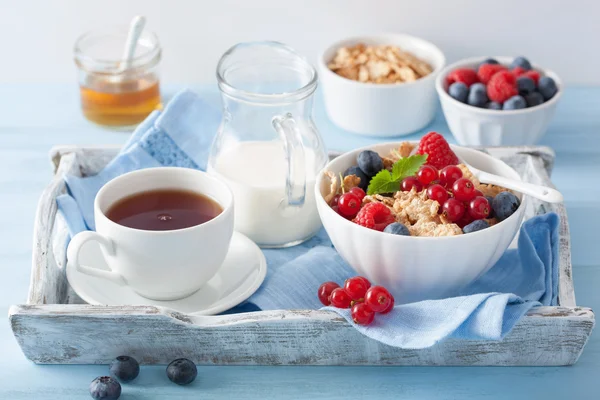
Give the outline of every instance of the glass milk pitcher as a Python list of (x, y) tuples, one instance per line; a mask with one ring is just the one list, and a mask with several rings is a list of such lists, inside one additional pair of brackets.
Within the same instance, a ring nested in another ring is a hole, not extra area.
[(322, 140), (312, 119), (313, 96), (318, 82), (316, 71), (307, 61), (287, 46), (276, 42), (253, 42), (238, 44), (227, 51), (220, 60), (217, 67), (217, 77), (223, 104), (223, 118), (212, 146), (208, 164), (208, 171), (226, 182), (234, 193), (235, 229), (246, 235), (261, 247), (286, 247), (301, 243), (316, 234), (321, 226), (315, 202), (314, 187), (317, 173), (327, 163), (327, 156)]

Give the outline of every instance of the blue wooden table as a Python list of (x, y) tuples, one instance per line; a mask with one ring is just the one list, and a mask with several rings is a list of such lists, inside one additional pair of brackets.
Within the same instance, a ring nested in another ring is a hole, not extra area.
[[(406, 399), (590, 399), (600, 397), (600, 338), (597, 333), (592, 335), (578, 363), (571, 367), (522, 368), (382, 367), (199, 367), (199, 378), (190, 387), (178, 387), (168, 381), (162, 367), (143, 367), (140, 376), (133, 384), (125, 385), (123, 399), (227, 399), (314, 398), (343, 399), (355, 398)], [(25, 303), (30, 276), (33, 219), (39, 195), (52, 176), (47, 152), (55, 144), (118, 144), (126, 141), (127, 133), (110, 131), (89, 124), (80, 114), (77, 87), (65, 85), (0, 85), (0, 209), (2, 214), (0, 233), (0, 311), (6, 316), (9, 304)], [(558, 155), (552, 179), (565, 196), (572, 234), (575, 290), (578, 304), (600, 310), (600, 249), (597, 231), (600, 221), (600, 87), (573, 87), (566, 90), (548, 134), (540, 143), (553, 147)], [(24, 359), (6, 319), (0, 330), (0, 399), (87, 399), (89, 382), (95, 377), (107, 373), (107, 366), (37, 366)], [(347, 134), (334, 127), (327, 119), (319, 98), (316, 105), (316, 121), (329, 149), (346, 150), (372, 143), (377, 140)], [(214, 86), (191, 86), (209, 101), (217, 105), (219, 98)], [(441, 113), (427, 130), (449, 132)], [(179, 87), (167, 87), (163, 93), (169, 98)], [(416, 138), (424, 131), (408, 138)]]

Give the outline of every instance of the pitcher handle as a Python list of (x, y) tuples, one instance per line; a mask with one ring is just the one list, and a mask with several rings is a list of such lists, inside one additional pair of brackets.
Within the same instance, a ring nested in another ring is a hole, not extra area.
[(287, 168), (286, 179), (286, 198), (282, 201), (282, 206), (299, 208), (304, 205), (306, 193), (306, 176), (305, 153), (301, 133), (296, 122), (291, 113), (286, 113), (288, 114), (275, 116), (272, 121), (273, 127), (278, 133), (284, 145), (284, 152), (286, 159)]

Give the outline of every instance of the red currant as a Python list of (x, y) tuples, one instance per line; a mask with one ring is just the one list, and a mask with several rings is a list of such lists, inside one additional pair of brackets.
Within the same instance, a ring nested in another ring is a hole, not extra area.
[(388, 290), (381, 286), (373, 286), (367, 290), (365, 297), (365, 303), (375, 312), (381, 312), (385, 310), (389, 307), (389, 303), (392, 301), (392, 297)]
[(456, 180), (452, 186), (452, 191), (456, 199), (464, 202), (472, 200), (475, 196), (475, 188), (472, 182), (468, 179), (464, 178), (459, 178), (461, 179)]
[(427, 189), (427, 195), (429, 199), (437, 201), (440, 205), (443, 205), (445, 201), (449, 198), (449, 195), (447, 191), (442, 185), (438, 184), (430, 185)]
[(481, 191), (476, 189), (475, 192), (475, 197), (476, 197), (480, 196), (485, 197)]
[(351, 313), (352, 318), (355, 323), (359, 325), (368, 325), (373, 322), (374, 318), (374, 311), (370, 309), (370, 307), (364, 303), (357, 303), (352, 306)]
[(483, 219), (488, 217), (490, 212), (490, 205), (487, 199), (481, 196), (477, 196), (472, 200), (470, 201), (468, 210), (470, 215), (474, 220)]
[(457, 221), (454, 222), (461, 228), (465, 228), (464, 227), (474, 221), (473, 220), (473, 219), (469, 213), (470, 212), (464, 212), (463, 216)]
[(361, 202), (366, 195), (365, 191), (359, 187), (354, 187), (349, 190), (349, 193), (351, 193), (357, 196)]
[(454, 165), (450, 165), (445, 167), (440, 171), (439, 176), (440, 185), (450, 188), (454, 182), (463, 176), (462, 171), (460, 168)]
[(446, 217), (446, 218), (452, 222), (455, 222), (461, 219), (461, 218), (465, 213), (465, 207), (463, 203), (455, 198), (449, 198), (444, 202), (443, 207), (443, 213)]
[(324, 306), (328, 306), (332, 303), (331, 302), (329, 298), (333, 290), (340, 287), (337, 283), (329, 281), (322, 284), (320, 286), (318, 290), (318, 297), (321, 302)]
[(395, 297), (391, 296), (391, 300), (388, 306), (385, 310), (380, 312), (380, 314), (386, 314), (393, 310), (395, 302), (394, 298)]
[(367, 289), (369, 289), (371, 286), (371, 282), (366, 278), (362, 276), (357, 276), (354, 278), (362, 280), (365, 284)]
[(330, 297), (329, 297), (331, 305), (338, 308), (349, 308), (352, 300), (343, 288), (339, 287), (334, 289), (331, 293)]
[(353, 277), (345, 280), (344, 288), (346, 292), (352, 300), (357, 300), (364, 299), (366, 293), (369, 288), (363, 277)]
[(336, 194), (332, 199), (329, 205), (333, 207), (338, 205), (340, 196), (339, 194)]
[(355, 217), (360, 209), (361, 201), (355, 194), (349, 192), (340, 196), (339, 202), (338, 203), (338, 207), (339, 213), (346, 217), (351, 218)]
[(405, 178), (401, 183), (401, 190), (404, 191), (411, 191), (413, 187), (415, 188), (417, 192), (420, 192), (423, 188), (422, 184), (421, 183), (416, 177), (412, 176)]
[(430, 165), (423, 165), (419, 170), (417, 173), (417, 177), (420, 182), (425, 186), (438, 179), (438, 170), (434, 167)]

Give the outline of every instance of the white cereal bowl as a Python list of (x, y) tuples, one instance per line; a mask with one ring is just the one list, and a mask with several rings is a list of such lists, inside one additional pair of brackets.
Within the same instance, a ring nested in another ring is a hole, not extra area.
[[(330, 119), (342, 129), (362, 135), (384, 137), (407, 135), (425, 127), (434, 118), (438, 104), (435, 91), (435, 79), (445, 65), (445, 58), (441, 50), (432, 43), (416, 37), (404, 34), (383, 34), (378, 35), (355, 37), (339, 41), (327, 48), (319, 57), (318, 64), (321, 85), (323, 89), (326, 109)], [(431, 65), (433, 70), (431, 74), (410, 83), (390, 84), (364, 83), (342, 77), (330, 70), (327, 65), (334, 57), (339, 48), (358, 44), (359, 43), (370, 45), (394, 45), (413, 54)]]
[[(365, 228), (345, 219), (332, 210), (323, 197), (327, 192), (329, 186), (324, 171), (331, 171), (337, 175), (356, 163), (356, 158), (361, 151), (368, 149), (373, 150), (382, 155), (388, 154), (391, 149), (398, 147), (399, 143), (386, 143), (355, 150), (344, 154), (331, 161), (318, 175), (315, 190), (318, 211), (324, 226), (336, 249), (344, 260), (360, 275), (364, 276), (374, 283), (385, 286), (394, 296), (397, 304), (456, 296), (460, 290), (490, 269), (499, 259), (508, 247), (520, 228), (526, 201), (526, 197), (521, 196), (521, 205), (515, 213), (505, 220), (489, 228), (468, 234), (445, 237), (417, 237), (393, 235)], [(520, 180), (518, 173), (503, 162), (477, 150), (456, 146), (451, 146), (457, 155), (476, 168), (513, 179)]]
[[(553, 78), (557, 85), (558, 91), (552, 99), (538, 106), (517, 110), (491, 110), (472, 106), (457, 101), (448, 94), (447, 75), (454, 70), (460, 68), (475, 68), (488, 57), (476, 57), (462, 60), (448, 66), (441, 71), (436, 80), (436, 87), (441, 103), (443, 112), (450, 129), (459, 144), (474, 146), (505, 146), (528, 145), (537, 144), (546, 131), (563, 90), (562, 84), (558, 76), (552, 71), (533, 66), (541, 75)], [(504, 65), (509, 65), (513, 57), (499, 57), (494, 58)]]

